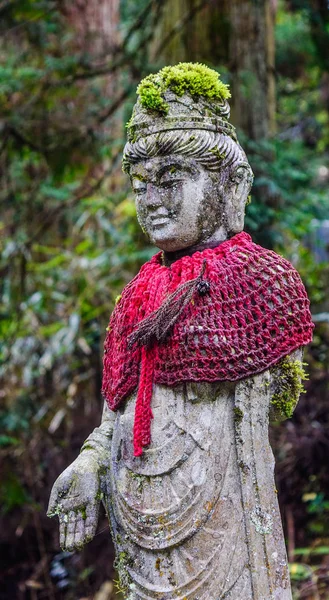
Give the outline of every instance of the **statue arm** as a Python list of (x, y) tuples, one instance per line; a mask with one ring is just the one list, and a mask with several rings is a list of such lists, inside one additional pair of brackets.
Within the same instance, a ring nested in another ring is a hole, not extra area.
[(110, 450), (114, 424), (116, 418), (116, 414), (108, 408), (106, 401), (104, 401), (104, 404), (101, 423), (100, 426), (95, 428), (85, 441), (81, 449), (80, 453), (87, 451), (92, 451), (98, 462), (101, 468), (108, 468), (110, 457)]
[(97, 528), (100, 504), (102, 497), (102, 478), (110, 463), (110, 453), (114, 422), (117, 415), (109, 410), (105, 401), (101, 424), (88, 437), (82, 447), (79, 455), (67, 469), (58, 477), (53, 486), (49, 502), (48, 513), (50, 517), (58, 515), (60, 532), (60, 545), (62, 549), (70, 551), (81, 548), (94, 537)]

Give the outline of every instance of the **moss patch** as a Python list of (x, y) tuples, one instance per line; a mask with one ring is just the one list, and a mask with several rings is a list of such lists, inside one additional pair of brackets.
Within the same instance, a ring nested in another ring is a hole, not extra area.
[(271, 401), (275, 416), (279, 418), (290, 418), (292, 415), (301, 394), (304, 390), (303, 381), (309, 379), (303, 367), (303, 363), (299, 360), (293, 360), (288, 357), (283, 357), (271, 370), (273, 381), (273, 393)]
[(240, 424), (243, 418), (243, 411), (239, 408), (238, 407), (234, 407), (233, 411), (234, 413), (234, 420), (236, 424)]
[(216, 156), (219, 160), (221, 160), (225, 159), (226, 156), (225, 153), (221, 153), (217, 147), (215, 147), (209, 151)]
[(119, 580), (115, 582), (118, 591), (124, 595), (129, 591), (131, 583), (131, 579), (127, 567), (132, 566), (133, 562), (132, 558), (128, 554), (126, 551), (120, 551), (117, 555), (114, 562), (114, 566), (117, 571), (119, 576)]
[(200, 63), (179, 63), (178, 65), (165, 67), (156, 74), (152, 74), (143, 79), (139, 85), (137, 90), (142, 106), (148, 110), (155, 111), (161, 114), (166, 114), (168, 111), (168, 105), (163, 97), (164, 92), (170, 90), (179, 96), (188, 93), (195, 99), (202, 97), (212, 100), (217, 100), (222, 101), (229, 98), (230, 94), (228, 86), (221, 81), (217, 72)]

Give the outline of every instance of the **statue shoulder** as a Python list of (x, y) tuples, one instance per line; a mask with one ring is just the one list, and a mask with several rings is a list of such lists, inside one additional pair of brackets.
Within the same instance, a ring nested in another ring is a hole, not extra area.
[(295, 292), (300, 292), (307, 297), (304, 285), (298, 272), (294, 266), (285, 258), (281, 255), (273, 251), (253, 243), (246, 249), (240, 251), (248, 256), (248, 273), (253, 276), (260, 278), (261, 282), (267, 286), (273, 284), (277, 289), (281, 289), (287, 292), (293, 288)]
[[(271, 325), (274, 337), (274, 329), (281, 332), (287, 353), (310, 342), (312, 338), (313, 325), (310, 310), (310, 302), (305, 287), (297, 270), (288, 260), (273, 251), (262, 247), (249, 241), (244, 247), (239, 247), (236, 251), (237, 255), (235, 261), (238, 267), (232, 269), (230, 280), (234, 283), (235, 294), (240, 295), (243, 299), (241, 310), (247, 311), (248, 319), (252, 319), (255, 327), (261, 321), (263, 333)], [(295, 341), (290, 345), (284, 340), (287, 336)]]

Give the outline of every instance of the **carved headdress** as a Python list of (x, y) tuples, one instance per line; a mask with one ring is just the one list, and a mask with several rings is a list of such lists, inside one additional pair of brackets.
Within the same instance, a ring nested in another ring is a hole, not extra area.
[(137, 88), (138, 98), (131, 118), (127, 125), (128, 141), (124, 149), (123, 164), (124, 171), (129, 173), (130, 165), (153, 156), (172, 154), (183, 154), (194, 158), (209, 170), (226, 173), (240, 163), (248, 164), (246, 156), (238, 142), (234, 126), (229, 122), (230, 110), (228, 100), (230, 93), (226, 84), (222, 83), (217, 72), (201, 64), (181, 63), (176, 66), (166, 67), (156, 74), (146, 77)]

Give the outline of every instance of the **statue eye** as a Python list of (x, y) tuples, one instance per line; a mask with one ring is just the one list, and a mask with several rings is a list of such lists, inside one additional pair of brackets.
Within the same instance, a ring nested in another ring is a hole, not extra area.
[(160, 178), (160, 182), (159, 182), (161, 187), (170, 187), (177, 183), (183, 179), (183, 173), (178, 169), (174, 167), (172, 167), (163, 173)]
[(176, 180), (161, 180), (160, 184), (160, 188), (170, 188), (175, 186), (178, 182), (177, 178)]
[(134, 193), (137, 194), (142, 194), (146, 192), (147, 186), (146, 182), (144, 182), (140, 180), (133, 180), (132, 183), (132, 188)]

